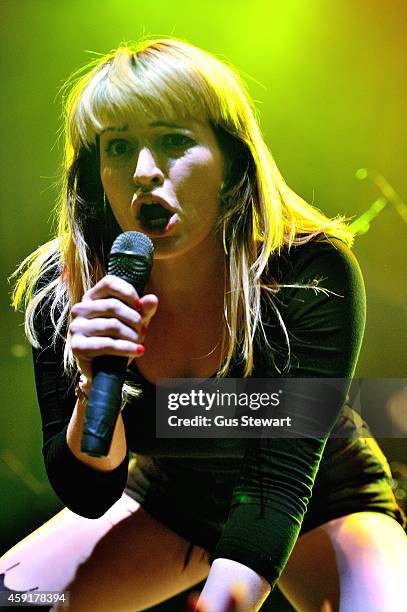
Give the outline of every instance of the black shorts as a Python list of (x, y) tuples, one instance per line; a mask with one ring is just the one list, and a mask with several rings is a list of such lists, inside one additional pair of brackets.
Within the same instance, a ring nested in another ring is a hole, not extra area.
[[(141, 504), (146, 511), (192, 544), (201, 546), (212, 556), (228, 514), (229, 505), (235, 481), (240, 468), (240, 460), (236, 458), (196, 458), (150, 457), (136, 455), (130, 463), (128, 485), (125, 492)], [(356, 512), (367, 511), (383, 513), (393, 518), (406, 529), (407, 521), (405, 515), (398, 505), (391, 487), (392, 479), (388, 463), (365, 423), (356, 415), (359, 433), (355, 435), (355, 412), (349, 409), (342, 412), (335, 427), (336, 432), (341, 431), (341, 437), (329, 437), (314, 484), (312, 496), (300, 530), (301, 535), (330, 520)]]

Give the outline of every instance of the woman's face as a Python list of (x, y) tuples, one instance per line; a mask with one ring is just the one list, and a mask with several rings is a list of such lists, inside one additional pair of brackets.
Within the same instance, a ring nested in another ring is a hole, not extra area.
[(196, 247), (212, 248), (217, 239), (214, 228), (219, 216), (219, 192), (224, 176), (224, 159), (210, 123), (191, 120), (140, 119), (135, 117), (122, 124), (112, 124), (100, 134), (100, 171), (103, 187), (117, 221), (123, 231), (141, 231), (153, 239), (156, 259), (182, 254)]

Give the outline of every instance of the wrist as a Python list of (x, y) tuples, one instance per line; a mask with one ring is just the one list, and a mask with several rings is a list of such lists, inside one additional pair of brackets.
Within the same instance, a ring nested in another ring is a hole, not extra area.
[(89, 395), (91, 387), (91, 381), (82, 373), (75, 388), (75, 395), (81, 402), (85, 407), (87, 406)]
[[(91, 388), (92, 384), (92, 380), (89, 379), (82, 373), (75, 388), (75, 394), (77, 398), (82, 404), (86, 409), (88, 403), (89, 395)], [(126, 404), (128, 397), (127, 393), (123, 388), (122, 393), (122, 398), (120, 408), (121, 412)]]

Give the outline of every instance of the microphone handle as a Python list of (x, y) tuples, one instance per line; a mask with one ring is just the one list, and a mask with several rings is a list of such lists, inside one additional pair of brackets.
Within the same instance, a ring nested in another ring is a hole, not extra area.
[(122, 401), (122, 387), (124, 383), (127, 364), (127, 358), (114, 356), (99, 356), (94, 359), (93, 366), (93, 379), (88, 401), (81, 443), (81, 451), (91, 456), (98, 457), (104, 457), (108, 455), (116, 422)]
[[(92, 371), (93, 379), (87, 406), (81, 444), (81, 451), (91, 456), (104, 457), (108, 455), (116, 422), (122, 401), (122, 388), (125, 378), (128, 358), (123, 357), (103, 355), (94, 359)], [(129, 231), (119, 235), (115, 240), (110, 251), (108, 266), (108, 273), (124, 280), (132, 285), (140, 297), (142, 296), (151, 271), (154, 247), (150, 239), (142, 233)]]

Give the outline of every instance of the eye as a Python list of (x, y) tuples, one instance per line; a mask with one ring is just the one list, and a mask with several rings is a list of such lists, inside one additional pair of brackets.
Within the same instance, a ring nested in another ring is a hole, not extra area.
[(111, 157), (120, 157), (128, 155), (132, 153), (134, 149), (132, 143), (127, 140), (123, 139), (111, 139), (107, 144), (104, 150), (107, 155)]
[(163, 148), (169, 151), (174, 151), (181, 152), (193, 146), (196, 143), (191, 138), (183, 134), (179, 133), (169, 133), (164, 135), (160, 137), (160, 143)]

